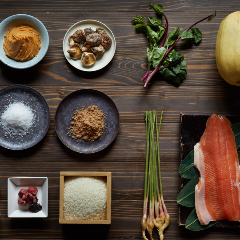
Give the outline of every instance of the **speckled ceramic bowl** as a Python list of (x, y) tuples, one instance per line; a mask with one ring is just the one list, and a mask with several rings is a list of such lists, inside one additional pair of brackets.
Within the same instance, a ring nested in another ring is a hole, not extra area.
[[(36, 18), (32, 16), (24, 14), (16, 14), (18, 15), (13, 15), (7, 18), (0, 23), (0, 60), (8, 66), (13, 68), (20, 69), (25, 69), (31, 67), (35, 65), (42, 60), (46, 53), (48, 49), (49, 43), (49, 36), (47, 30), (41, 21), (40, 21)], [(11, 59), (6, 56), (3, 48), (4, 36), (7, 32), (9, 28), (12, 28), (21, 25), (28, 25), (38, 32), (41, 39), (41, 48), (37, 56), (30, 60), (25, 62), (19, 62)]]

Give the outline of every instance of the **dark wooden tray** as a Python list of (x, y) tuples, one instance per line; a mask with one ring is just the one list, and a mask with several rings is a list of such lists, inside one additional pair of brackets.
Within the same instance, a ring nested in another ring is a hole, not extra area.
[[(193, 150), (194, 145), (199, 142), (202, 135), (204, 131), (206, 126), (206, 122), (210, 115), (190, 115), (181, 113), (180, 116), (180, 164), (182, 161), (188, 154), (192, 150)], [(179, 211), (178, 222), (179, 226), (184, 226), (187, 218), (191, 212), (193, 208), (190, 208), (179, 205)], [(229, 227), (231, 228), (236, 227), (240, 228), (240, 222), (219, 221), (221, 222), (217, 223), (214, 227)], [(240, 116), (226, 116), (231, 122), (233, 124), (239, 122), (240, 122)], [(180, 177), (180, 185), (179, 192), (183, 187), (189, 180)]]

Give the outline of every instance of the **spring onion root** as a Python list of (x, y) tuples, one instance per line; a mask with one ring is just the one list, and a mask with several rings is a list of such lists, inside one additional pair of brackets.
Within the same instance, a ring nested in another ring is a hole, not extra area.
[[(150, 112), (150, 111), (145, 112), (146, 132), (146, 161), (145, 174), (144, 193), (143, 216), (141, 223), (142, 229), (142, 235), (144, 240), (147, 240), (146, 233), (147, 229), (149, 236), (151, 240), (153, 240), (152, 234), (154, 226), (158, 229), (159, 235), (160, 240), (163, 240), (164, 238), (163, 232), (170, 222), (170, 217), (167, 211), (164, 201), (163, 196), (161, 176), (160, 158), (159, 141), (159, 137), (162, 119), (163, 112), (161, 112), (160, 123), (157, 123), (157, 115), (156, 111)], [(149, 206), (148, 216), (147, 218), (147, 207)]]

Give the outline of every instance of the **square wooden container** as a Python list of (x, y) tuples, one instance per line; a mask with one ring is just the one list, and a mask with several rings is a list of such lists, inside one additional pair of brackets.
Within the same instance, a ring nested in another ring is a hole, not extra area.
[[(62, 171), (64, 172), (60, 172), (60, 195), (59, 214), (59, 223), (62, 224), (111, 224), (111, 172), (82, 172)], [(107, 179), (107, 219), (105, 220), (68, 220), (64, 219), (63, 207), (64, 193), (64, 178), (69, 176), (74, 177), (106, 177)]]

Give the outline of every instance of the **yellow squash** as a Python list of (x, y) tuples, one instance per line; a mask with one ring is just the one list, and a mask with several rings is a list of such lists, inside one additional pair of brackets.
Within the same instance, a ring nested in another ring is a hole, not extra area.
[(216, 49), (215, 53), (217, 66), (219, 72), (223, 79), (230, 84), (240, 86), (240, 11), (232, 13), (225, 18), (220, 25), (219, 30), (217, 36), (216, 45)]

